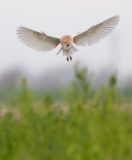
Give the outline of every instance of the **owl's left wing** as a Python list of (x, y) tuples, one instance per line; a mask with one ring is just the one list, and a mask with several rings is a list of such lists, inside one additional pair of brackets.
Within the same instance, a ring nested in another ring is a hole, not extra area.
[(32, 29), (25, 28), (27, 27), (19, 26), (21, 27), (18, 27), (17, 33), (18, 37), (20, 40), (21, 41), (26, 45), (29, 47), (36, 49), (34, 50), (43, 51), (49, 51), (57, 47), (57, 46), (60, 42), (60, 39), (46, 35), (43, 31), (42, 33), (32, 30)]
[(98, 25), (93, 26), (86, 31), (79, 34), (73, 37), (73, 41), (76, 45), (80, 46), (84, 46), (88, 44), (88, 45), (92, 45), (98, 42), (102, 39), (106, 37), (117, 25), (119, 21), (119, 17), (120, 18), (117, 14), (116, 16), (114, 16), (106, 20), (101, 23), (97, 24)]

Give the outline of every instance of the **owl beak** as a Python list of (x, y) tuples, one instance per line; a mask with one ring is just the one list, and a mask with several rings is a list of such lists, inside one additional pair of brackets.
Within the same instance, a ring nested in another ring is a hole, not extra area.
[(68, 47), (69, 45), (70, 47), (70, 43), (68, 42), (63, 43)]

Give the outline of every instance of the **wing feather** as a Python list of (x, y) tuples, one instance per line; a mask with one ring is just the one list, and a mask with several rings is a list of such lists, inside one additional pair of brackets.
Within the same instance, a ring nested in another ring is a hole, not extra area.
[(57, 46), (60, 42), (60, 39), (53, 37), (49, 36), (42, 32), (43, 33), (37, 32), (35, 31), (22, 26), (20, 26), (19, 28), (18, 26), (17, 35), (20, 40), (21, 41), (26, 45), (29, 47), (36, 49), (34, 50), (43, 51), (49, 51), (57, 47)]
[(73, 41), (76, 45), (81, 46), (92, 45), (98, 42), (102, 39), (104, 38), (111, 33), (114, 28), (115, 30), (115, 25), (116, 27), (118, 23), (120, 18), (117, 14), (116, 16), (114, 16), (106, 20), (101, 23), (97, 24), (98, 25), (93, 26), (86, 31), (83, 32), (73, 37)]

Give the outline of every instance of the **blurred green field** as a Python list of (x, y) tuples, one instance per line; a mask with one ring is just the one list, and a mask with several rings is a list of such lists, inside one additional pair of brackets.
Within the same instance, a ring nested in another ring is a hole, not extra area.
[(26, 83), (26, 80), (23, 79), (20, 89), (9, 88), (8, 93), (0, 90), (0, 101), (1, 99), (0, 108), (0, 160), (132, 160), (132, 99), (131, 90), (127, 94), (117, 88), (117, 82), (116, 75), (111, 76), (106, 84), (101, 86), (97, 89), (93, 89), (90, 84), (90, 80), (87, 75), (87, 68), (78, 69), (77, 66), (75, 70), (76, 79), (65, 87), (60, 87), (62, 88), (47, 91), (44, 90), (40, 92), (29, 89)]

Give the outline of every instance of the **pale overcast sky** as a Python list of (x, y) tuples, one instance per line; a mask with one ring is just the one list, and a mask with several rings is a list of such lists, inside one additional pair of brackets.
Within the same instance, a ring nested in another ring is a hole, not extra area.
[[(132, 0), (65, 0), (8, 0), (0, 0), (0, 74), (12, 68), (23, 68), (31, 74), (36, 75), (49, 70), (57, 69), (70, 66), (72, 69), (76, 61), (80, 60), (82, 64), (90, 66), (91, 70), (96, 72), (100, 68), (102, 68), (109, 64), (119, 70), (119, 74), (132, 74), (132, 7)], [(80, 50), (73, 55), (73, 61), (67, 62), (65, 57), (61, 54), (56, 56), (57, 51), (59, 50), (60, 46), (50, 52), (39, 52), (27, 47), (21, 43), (18, 39), (16, 35), (16, 31), (17, 27), (21, 25), (38, 31), (42, 31), (49, 35), (57, 37), (67, 34), (76, 35), (76, 33), (84, 31), (93, 25), (95, 25), (117, 14), (121, 17), (119, 24), (113, 32), (107, 37), (99, 42), (99, 43), (92, 46), (81, 47), (75, 46)]]

